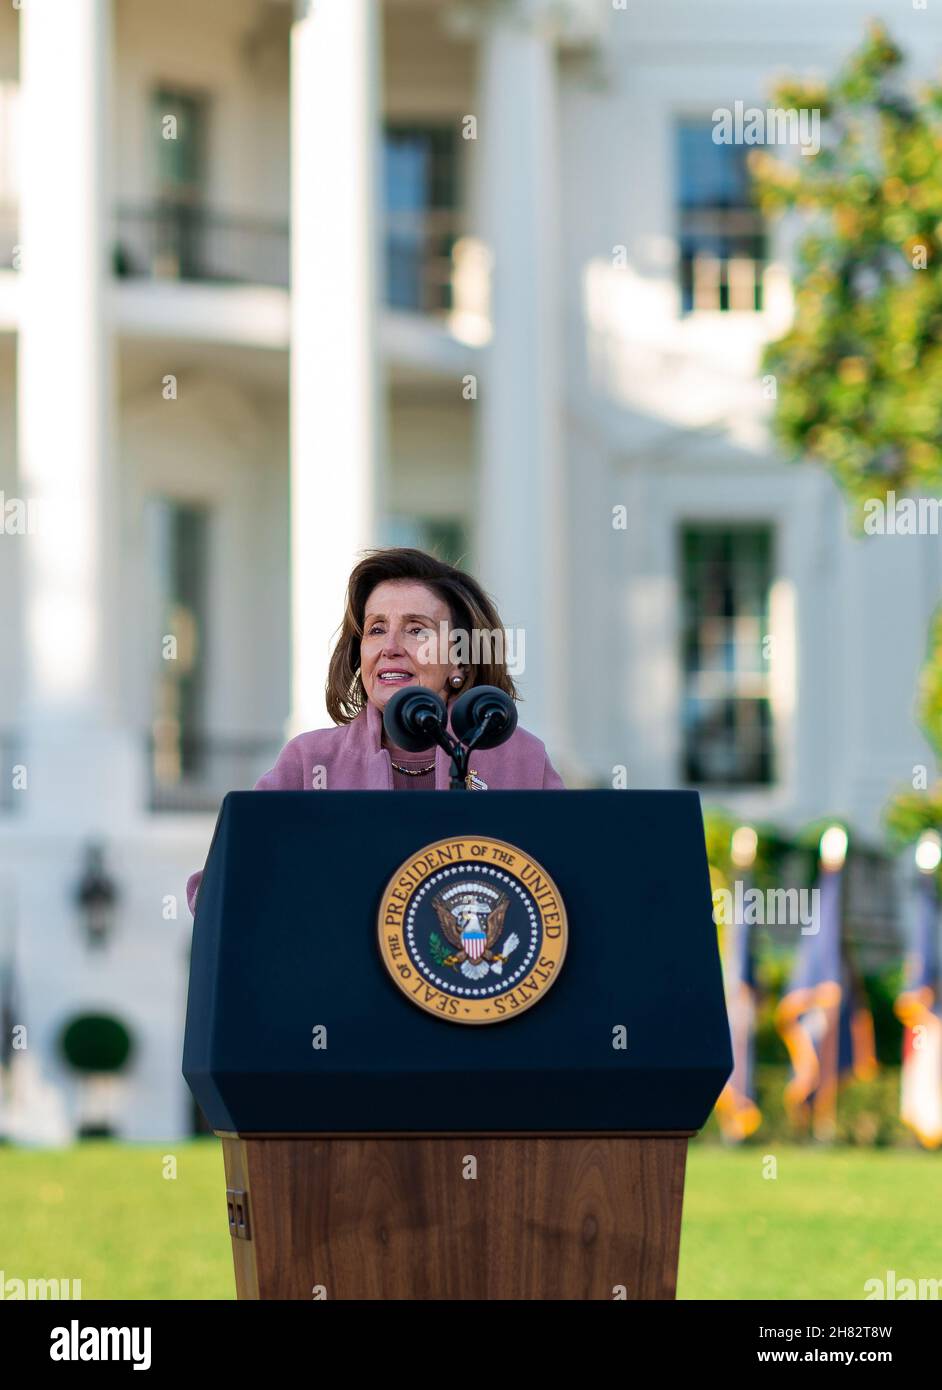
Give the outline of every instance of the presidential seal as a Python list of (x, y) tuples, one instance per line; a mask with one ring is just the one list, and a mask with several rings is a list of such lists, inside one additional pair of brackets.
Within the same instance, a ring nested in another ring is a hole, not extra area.
[(400, 866), (387, 885), (381, 901), (378, 922), (380, 954), (395, 984), (417, 1006), (453, 1023), (486, 1024), (512, 1019), (541, 999), (557, 977), (566, 953), (568, 934), (566, 912), (559, 891), (547, 872), (523, 850), (500, 840), (470, 837), (441, 840), (425, 847)]

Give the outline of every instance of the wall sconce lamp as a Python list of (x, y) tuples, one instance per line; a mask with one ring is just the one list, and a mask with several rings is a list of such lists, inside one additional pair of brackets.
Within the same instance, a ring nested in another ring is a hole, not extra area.
[(91, 843), (86, 848), (83, 873), (74, 897), (82, 915), (82, 924), (88, 943), (93, 947), (102, 947), (112, 934), (115, 923), (115, 907), (118, 895), (116, 885), (107, 873), (104, 863), (104, 849), (101, 844)]

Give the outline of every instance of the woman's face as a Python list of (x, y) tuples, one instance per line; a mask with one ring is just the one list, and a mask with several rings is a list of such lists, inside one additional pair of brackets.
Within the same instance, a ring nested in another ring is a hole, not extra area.
[(361, 642), (361, 677), (368, 699), (381, 709), (396, 690), (412, 685), (427, 687), (446, 698), (454, 692), (448, 684), (449, 677), (460, 672), (460, 667), (448, 662), (448, 641), (441, 642), (442, 622), (450, 629), (451, 615), (447, 604), (423, 584), (409, 580), (389, 580), (378, 584), (367, 598)]

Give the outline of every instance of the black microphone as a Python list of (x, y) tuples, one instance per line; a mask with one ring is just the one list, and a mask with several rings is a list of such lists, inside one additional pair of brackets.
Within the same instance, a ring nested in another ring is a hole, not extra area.
[(410, 752), (422, 752), (437, 743), (447, 748), (442, 740), (447, 724), (447, 712), (444, 700), (433, 691), (422, 687), (408, 687), (394, 692), (383, 708), (383, 724), (387, 736), (393, 744)]
[[(460, 742), (479, 749), (486, 749), (498, 746), (511, 737), (517, 725), (518, 719), (516, 706), (512, 698), (505, 692), (495, 686), (478, 686), (470, 689), (453, 702), (451, 710), (451, 723), (453, 732)], [(472, 737), (479, 730), (478, 737)]]

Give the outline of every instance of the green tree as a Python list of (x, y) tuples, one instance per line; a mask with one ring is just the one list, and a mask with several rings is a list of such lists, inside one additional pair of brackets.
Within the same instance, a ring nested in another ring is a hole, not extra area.
[[(885, 502), (887, 493), (942, 493), (942, 84), (930, 84), (910, 93), (900, 82), (902, 55), (883, 26), (874, 22), (860, 48), (830, 84), (786, 81), (774, 93), (779, 107), (820, 110), (821, 146), (817, 155), (776, 156), (766, 150), (753, 152), (750, 162), (760, 207), (770, 217), (797, 211), (807, 222), (797, 249), (795, 316), (788, 334), (765, 349), (762, 370), (777, 381), (773, 433), (791, 455), (816, 461), (830, 472), (846, 496), (854, 529), (865, 530), (865, 504), (875, 499)], [(938, 759), (942, 759), (942, 609), (933, 620), (917, 715)], [(923, 795), (905, 793), (888, 808), (889, 826), (896, 839), (909, 840), (928, 824), (938, 825), (942, 804), (942, 785)]]

